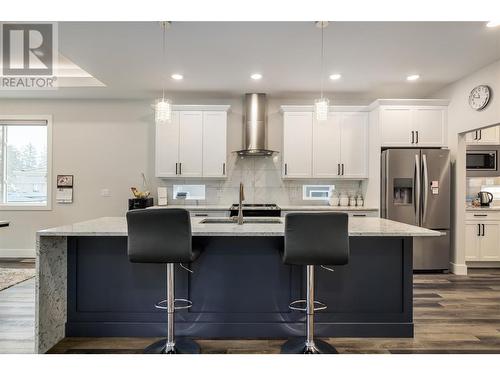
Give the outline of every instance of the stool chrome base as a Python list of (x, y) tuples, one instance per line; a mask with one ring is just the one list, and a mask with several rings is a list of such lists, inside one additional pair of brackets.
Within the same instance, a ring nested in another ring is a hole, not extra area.
[(281, 347), (281, 354), (338, 354), (337, 350), (334, 347), (322, 340), (316, 339), (314, 341), (314, 345), (311, 347), (306, 346), (306, 341), (304, 337), (287, 340)]
[(200, 354), (200, 348), (198, 344), (194, 341), (190, 339), (186, 338), (176, 338), (174, 347), (166, 351), (166, 346), (167, 340), (163, 339), (156, 342), (147, 347), (144, 351), (145, 354)]

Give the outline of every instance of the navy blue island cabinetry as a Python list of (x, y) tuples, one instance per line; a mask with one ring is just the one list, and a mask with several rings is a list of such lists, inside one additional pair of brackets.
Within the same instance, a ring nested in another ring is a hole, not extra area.
[[(37, 307), (37, 351), (44, 352), (65, 336), (166, 336), (166, 314), (154, 308), (155, 303), (166, 298), (166, 270), (164, 265), (130, 263), (127, 256), (126, 224), (123, 218), (104, 218), (88, 222), (39, 232)], [(188, 265), (194, 272), (190, 273), (180, 268), (175, 273), (175, 296), (192, 300), (192, 308), (176, 312), (176, 334), (200, 338), (286, 338), (303, 334), (305, 314), (288, 309), (289, 302), (305, 297), (305, 268), (298, 266), (283, 265), (280, 252), (284, 241), (282, 224), (243, 224), (201, 224), (199, 218), (193, 218), (193, 241), (203, 252), (194, 263)], [(318, 336), (341, 337), (413, 337), (412, 304), (412, 244), (414, 236), (436, 236), (437, 232), (377, 218), (351, 218), (349, 225), (351, 258), (348, 265), (335, 267), (334, 273), (318, 268), (316, 274), (316, 298), (329, 307), (316, 315), (316, 331)], [(65, 256), (64, 265), (51, 264), (51, 252)], [(66, 296), (56, 295), (61, 289), (53, 290), (54, 280), (65, 287)], [(42, 296), (48, 296), (54, 301), (53, 305), (45, 303)], [(97, 226), (114, 220), (107, 230)], [(54, 323), (54, 313), (60, 321)]]

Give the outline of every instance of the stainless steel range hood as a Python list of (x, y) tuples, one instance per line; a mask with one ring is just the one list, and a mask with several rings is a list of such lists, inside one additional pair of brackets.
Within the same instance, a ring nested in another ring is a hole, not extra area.
[(275, 151), (267, 150), (267, 120), (266, 109), (267, 99), (266, 94), (260, 93), (252, 93), (250, 94), (245, 94), (245, 109), (243, 139), (244, 149), (235, 152), (241, 156), (269, 156), (277, 152)]

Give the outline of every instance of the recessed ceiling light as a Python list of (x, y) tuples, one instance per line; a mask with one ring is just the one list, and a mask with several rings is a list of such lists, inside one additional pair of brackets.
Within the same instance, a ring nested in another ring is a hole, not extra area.
[(183, 75), (181, 74), (172, 74), (171, 77), (172, 79), (177, 80), (181, 80), (183, 79)]
[(492, 28), (499, 26), (500, 26), (500, 21), (489, 21), (486, 25), (487, 27)]
[(328, 77), (332, 80), (337, 80), (341, 78), (343, 76), (340, 74), (332, 74)]
[(259, 80), (262, 79), (262, 74), (258, 73), (255, 73), (251, 75), (251, 79), (255, 80)]
[(420, 77), (420, 75), (416, 74), (412, 75), (407, 76), (407, 80), (410, 81), (415, 81), (419, 79)]

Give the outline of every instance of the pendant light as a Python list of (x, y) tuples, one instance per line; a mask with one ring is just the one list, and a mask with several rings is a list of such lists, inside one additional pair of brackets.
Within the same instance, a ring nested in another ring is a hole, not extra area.
[[(162, 97), (156, 100), (154, 105), (155, 115), (155, 122), (159, 124), (170, 123), (172, 116), (172, 103), (170, 99), (165, 98), (165, 90), (167, 78), (165, 72), (163, 79)], [(160, 23), (163, 30), (162, 47), (162, 68), (165, 69), (166, 67), (166, 31), (170, 26), (170, 22), (165, 21)]]
[(317, 121), (326, 121), (328, 117), (329, 100), (323, 96), (324, 57), (324, 30), (328, 25), (328, 21), (318, 21), (315, 26), (321, 29), (321, 87), (320, 98), (314, 101), (314, 109), (315, 117)]

